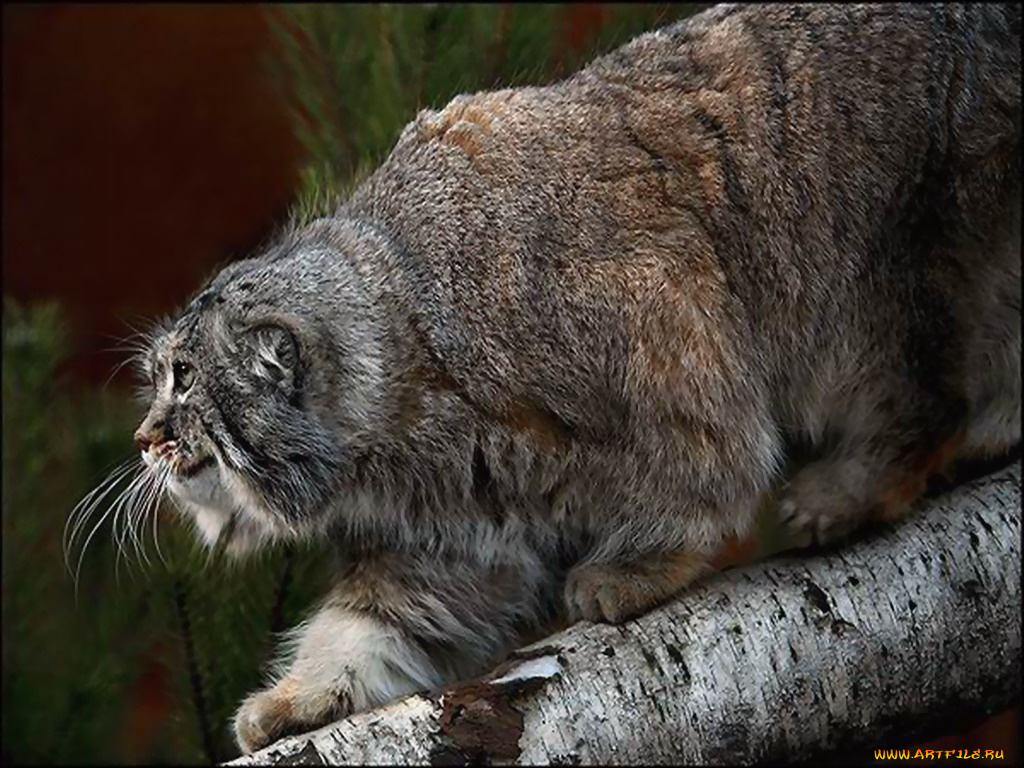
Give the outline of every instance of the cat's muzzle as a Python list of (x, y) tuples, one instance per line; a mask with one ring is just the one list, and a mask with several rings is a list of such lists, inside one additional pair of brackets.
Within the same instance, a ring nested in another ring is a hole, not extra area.
[(142, 452), (142, 458), (148, 467), (153, 468), (158, 461), (166, 462), (174, 475), (180, 478), (191, 478), (204, 469), (214, 464), (216, 459), (212, 456), (205, 456), (197, 458), (189, 458), (183, 455), (176, 441), (169, 441), (156, 446), (151, 446), (146, 450)]

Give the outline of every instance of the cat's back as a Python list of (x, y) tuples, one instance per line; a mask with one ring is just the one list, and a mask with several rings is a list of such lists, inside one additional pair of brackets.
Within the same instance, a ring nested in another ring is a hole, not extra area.
[(924, 176), (1019, 142), (1020, 91), (1019, 8), (998, 5), (836, 4), (828, 5), (724, 5), (637, 38), (555, 85), (460, 95), (441, 110), (424, 110), (406, 127), (390, 157), (351, 202), (351, 209), (389, 222), (427, 281), (465, 280), (468, 293), (453, 284), (452, 298), (489, 294), (516, 287), (544, 284), (551, 275), (614, 270), (624, 285), (653, 258), (666, 268), (689, 269), (695, 259), (723, 270), (745, 302), (755, 301), (763, 284), (746, 284), (744, 276), (766, 271), (780, 258), (793, 266), (771, 276), (782, 281), (806, 279), (808, 271), (841, 268), (839, 255), (855, 260), (880, 226), (891, 223)]
[(458, 379), (479, 384), (482, 396), (499, 397), (503, 388), (532, 392), (553, 411), (575, 415), (629, 399), (701, 402), (739, 378), (772, 377), (773, 370), (813, 376), (813, 349), (822, 343), (866, 349), (885, 328), (901, 328), (908, 308), (893, 302), (866, 312), (871, 286), (902, 280), (889, 257), (901, 242), (892, 232), (921, 226), (920, 211), (948, 213), (953, 196), (969, 195), (962, 214), (981, 227), (1005, 206), (976, 184), (956, 189), (954, 176), (991, 163), (1002, 179), (1019, 157), (1020, 95), (1020, 10), (1008, 5), (727, 5), (640, 37), (555, 85), (459, 96), (443, 109), (424, 111), (406, 128), (388, 160), (350, 202), (350, 211), (386, 222), (404, 254), (400, 264), (429, 343)]

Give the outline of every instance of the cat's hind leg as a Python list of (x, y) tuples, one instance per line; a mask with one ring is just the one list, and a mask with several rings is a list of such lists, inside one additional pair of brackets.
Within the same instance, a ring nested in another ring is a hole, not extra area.
[(918, 441), (908, 446), (876, 437), (857, 444), (850, 444), (800, 468), (783, 491), (779, 508), (780, 518), (800, 542), (822, 546), (843, 538), (863, 523), (872, 520), (894, 521), (904, 515), (925, 491), (930, 478), (945, 471), (955, 459), (966, 434), (962, 428), (950, 428), (940, 432), (932, 431), (922, 434)]

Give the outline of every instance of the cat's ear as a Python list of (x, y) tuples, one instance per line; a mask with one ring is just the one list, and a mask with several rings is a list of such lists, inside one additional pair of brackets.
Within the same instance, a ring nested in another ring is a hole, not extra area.
[(300, 360), (298, 345), (292, 333), (284, 327), (276, 324), (261, 324), (249, 330), (252, 343), (253, 357), (251, 364), (255, 375), (289, 394), (295, 391), (298, 384)]

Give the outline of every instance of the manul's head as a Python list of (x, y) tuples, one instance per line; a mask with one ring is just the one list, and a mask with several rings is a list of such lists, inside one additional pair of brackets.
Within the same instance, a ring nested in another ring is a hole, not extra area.
[[(373, 444), (386, 403), (387, 371), (372, 287), (367, 285), (353, 261), (373, 243), (333, 228), (309, 234), (258, 259), (237, 262), (224, 269), (182, 312), (150, 333), (137, 359), (147, 413), (133, 436), (145, 466), (134, 497), (152, 502), (166, 490), (194, 523), (203, 542), (212, 546), (223, 534), (225, 550), (236, 555), (268, 541), (307, 537), (331, 523), (340, 493), (352, 484), (359, 453)], [(144, 513), (130, 510), (125, 517), (131, 524)]]

